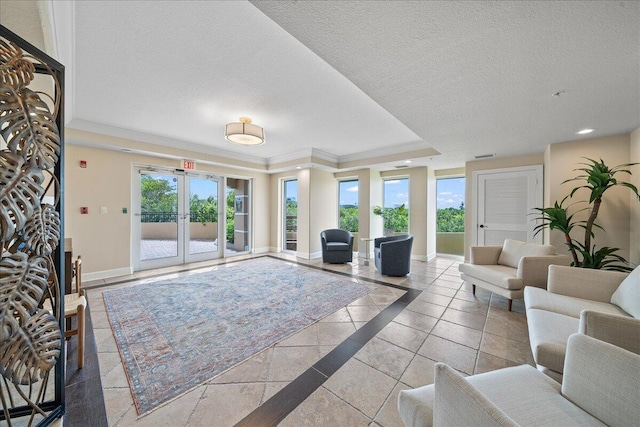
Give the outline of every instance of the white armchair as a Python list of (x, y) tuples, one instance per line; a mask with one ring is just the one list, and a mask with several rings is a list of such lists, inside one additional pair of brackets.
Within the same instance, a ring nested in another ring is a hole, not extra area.
[[(637, 385), (640, 380), (640, 355), (609, 343), (583, 334), (570, 335), (564, 369), (565, 375), (562, 385), (528, 365), (507, 368), (465, 378), (445, 364), (437, 363), (435, 369), (435, 384), (414, 389), (401, 391), (399, 395), (398, 408), (401, 417), (407, 427), (480, 425), (485, 426), (553, 425), (574, 426), (606, 425), (613, 426), (640, 425), (640, 389)], [(640, 333), (640, 323), (631, 324), (636, 333)]]
[(577, 268), (553, 265), (549, 267), (548, 290), (530, 287), (525, 288), (524, 295), (530, 342), (534, 359), (539, 369), (559, 381), (562, 377), (567, 341), (571, 334), (580, 331), (635, 352), (640, 353), (640, 328), (634, 328), (628, 325), (640, 324), (640, 266), (630, 274), (612, 271)]
[(503, 246), (471, 246), (470, 251), (470, 262), (460, 264), (459, 269), (462, 279), (470, 283), (474, 294), (477, 286), (508, 298), (508, 309), (511, 310), (513, 299), (523, 299), (525, 285), (541, 288), (546, 288), (548, 266), (554, 264), (569, 265), (571, 261), (570, 257), (556, 254), (555, 247), (506, 239)]

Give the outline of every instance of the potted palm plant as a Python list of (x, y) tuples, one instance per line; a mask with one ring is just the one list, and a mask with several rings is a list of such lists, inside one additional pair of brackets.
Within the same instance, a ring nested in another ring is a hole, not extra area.
[[(626, 187), (640, 200), (638, 189), (631, 183), (619, 180), (615, 175), (624, 174), (631, 176), (632, 172), (628, 168), (639, 163), (628, 163), (609, 168), (602, 159), (598, 161), (589, 158), (585, 158), (589, 163), (581, 163), (584, 167), (575, 169), (580, 175), (562, 182), (564, 183), (576, 181), (581, 183), (572, 189), (569, 195), (562, 199), (558, 204), (557, 200), (552, 207), (544, 208), (535, 208), (541, 215), (536, 219), (542, 222), (534, 228), (536, 234), (546, 228), (562, 232), (564, 236), (572, 258), (572, 265), (576, 267), (622, 271), (631, 271), (632, 269), (626, 259), (618, 254), (619, 248), (607, 247), (596, 248), (596, 245), (591, 243), (595, 236), (594, 229), (605, 230), (595, 222), (602, 204), (604, 193), (611, 188), (618, 186)], [(581, 190), (589, 190), (589, 201), (575, 203), (565, 206), (565, 202)], [(578, 228), (584, 229), (583, 242), (579, 241), (570, 234)], [(574, 220), (576, 214), (582, 211), (590, 211), (588, 218), (584, 220)], [(568, 209), (579, 203), (587, 203), (586, 207), (576, 210), (570, 214)]]

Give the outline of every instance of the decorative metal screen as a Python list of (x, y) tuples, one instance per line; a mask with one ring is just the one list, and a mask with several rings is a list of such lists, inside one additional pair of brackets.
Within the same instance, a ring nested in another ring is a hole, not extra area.
[(0, 365), (0, 401), (2, 405), (1, 424), (48, 425), (64, 413), (64, 401), (63, 301), (60, 284), (64, 282), (63, 248), (60, 244), (64, 235), (63, 205), (61, 184), (63, 173), (63, 97), (64, 67), (44, 53), (0, 25), (0, 244)]

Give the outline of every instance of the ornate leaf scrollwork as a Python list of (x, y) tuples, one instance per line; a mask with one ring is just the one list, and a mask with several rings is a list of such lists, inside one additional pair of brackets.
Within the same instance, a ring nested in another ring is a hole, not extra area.
[(27, 85), (33, 80), (34, 76), (35, 68), (32, 62), (23, 58), (23, 52), (20, 48), (0, 39), (0, 82), (16, 87), (23, 87)]
[(55, 364), (61, 348), (61, 333), (55, 317), (46, 310), (39, 308), (46, 288), (49, 275), (49, 268), (47, 260), (41, 257), (28, 258), (25, 253), (18, 252), (0, 260), (0, 369), (3, 376), (10, 379), (14, 384), (30, 384), (44, 377)]
[(60, 141), (58, 129), (54, 118), (45, 102), (34, 92), (27, 88), (18, 89), (5, 83), (0, 83), (0, 133), (8, 145), (9, 150), (15, 154), (19, 154), (41, 169), (51, 169), (58, 160), (60, 149)]
[(27, 222), (22, 233), (22, 240), (31, 250), (35, 255), (48, 257), (58, 246), (60, 239), (60, 235), (61, 225), (59, 213), (55, 211), (53, 206), (49, 204), (43, 204), (35, 209), (33, 214)]
[(23, 169), (25, 159), (10, 152), (0, 152), (0, 242), (4, 243), (13, 237), (17, 230), (21, 230), (33, 213), (36, 207), (40, 205), (40, 199), (44, 191), (42, 184), (44, 179), (42, 172), (37, 168), (29, 166)]
[(26, 320), (25, 324), (18, 328), (9, 340), (0, 344), (0, 367), (3, 375), (15, 384), (25, 385), (34, 383), (45, 377), (47, 373), (55, 364), (60, 353), (61, 341), (61, 334), (54, 316), (45, 310), (41, 309)]

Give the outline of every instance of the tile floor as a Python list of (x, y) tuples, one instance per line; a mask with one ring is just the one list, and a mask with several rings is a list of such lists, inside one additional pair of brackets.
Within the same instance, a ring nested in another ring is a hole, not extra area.
[(102, 298), (104, 290), (143, 283), (153, 276), (252, 258), (247, 256), (137, 273), (131, 276), (86, 283), (96, 343), (109, 426), (211, 426), (256, 425), (246, 420), (262, 420), (262, 425), (275, 425), (257, 409), (266, 402), (278, 404), (279, 392), (299, 377), (297, 383), (304, 382), (314, 371), (310, 368), (363, 326), (375, 323), (372, 319), (411, 289), (416, 299), (392, 313), (392, 320), (331, 375), (312, 387), (308, 397), (278, 424), (284, 426), (403, 426), (396, 410), (398, 391), (432, 383), (434, 362), (441, 361), (468, 375), (525, 363), (532, 364), (523, 301), (514, 301), (512, 313), (507, 311), (507, 300), (480, 289), (473, 295), (469, 286), (459, 280), (458, 261), (448, 258), (437, 258), (430, 262), (412, 262), (412, 272), (408, 277), (397, 278), (380, 276), (373, 265), (365, 266), (362, 260), (344, 265), (323, 265), (321, 260), (300, 260), (285, 254), (271, 255), (352, 276), (373, 289), (369, 294), (330, 315), (145, 416), (138, 418), (131, 397), (127, 381), (107, 318)]

